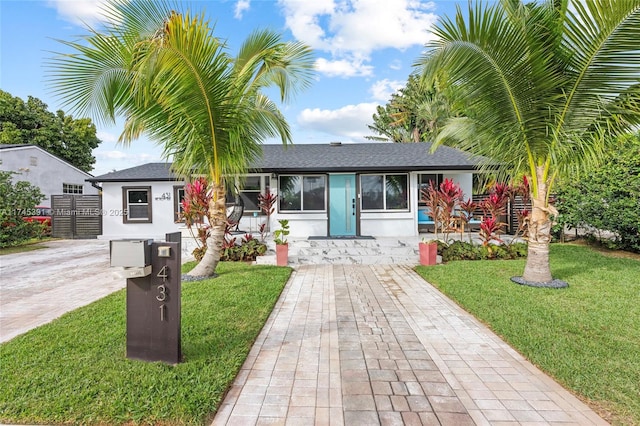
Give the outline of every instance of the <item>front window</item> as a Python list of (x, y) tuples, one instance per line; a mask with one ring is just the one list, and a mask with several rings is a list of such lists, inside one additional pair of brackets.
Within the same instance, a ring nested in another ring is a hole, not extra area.
[(240, 193), (241, 197), (243, 198), (245, 210), (251, 212), (256, 211), (260, 211), (259, 204), (258, 196), (264, 192), (264, 176), (249, 176), (245, 178), (243, 187)]
[(279, 177), (279, 207), (280, 211), (322, 211), (326, 210), (326, 176), (322, 175), (307, 175), (303, 176), (295, 175), (283, 175)]
[(185, 191), (184, 186), (174, 186), (174, 198), (173, 196), (174, 202), (174, 222), (184, 222), (184, 218), (181, 217), (183, 210), (182, 202), (185, 196)]
[(434, 188), (438, 189), (443, 180), (443, 174), (420, 174), (418, 177), (419, 189), (418, 198), (421, 205), (423, 205), (424, 195), (429, 189), (430, 185), (433, 185)]
[[(269, 187), (269, 175), (250, 175), (252, 176), (247, 176), (242, 180), (243, 184), (239, 192), (241, 198), (244, 206), (244, 212), (261, 212), (259, 205), (259, 195), (265, 193)], [(233, 204), (235, 201), (235, 188), (233, 184), (229, 184), (227, 189), (226, 200), (227, 205)]]
[(124, 213), (123, 217), (125, 223), (152, 223), (151, 206), (151, 186), (146, 187), (123, 187), (123, 205)]
[(378, 175), (361, 175), (362, 210), (406, 210), (408, 207), (408, 175), (404, 174), (382, 174)]

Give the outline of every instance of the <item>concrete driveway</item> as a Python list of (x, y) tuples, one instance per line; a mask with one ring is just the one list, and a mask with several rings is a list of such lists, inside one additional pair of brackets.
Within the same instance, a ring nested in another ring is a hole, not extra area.
[(47, 248), (21, 253), (0, 256), (0, 342), (5, 342), (31, 329), (51, 321), (67, 312), (90, 303), (126, 286), (126, 280), (116, 278), (109, 266), (109, 240), (59, 240), (46, 243)]

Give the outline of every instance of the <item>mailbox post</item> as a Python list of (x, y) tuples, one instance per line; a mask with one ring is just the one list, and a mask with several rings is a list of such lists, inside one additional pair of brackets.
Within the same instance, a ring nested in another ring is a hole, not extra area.
[(127, 334), (127, 358), (149, 361), (160, 361), (172, 364), (178, 363), (182, 360), (181, 347), (181, 254), (180, 243), (167, 234), (167, 242), (154, 242), (150, 240), (123, 240), (111, 241), (111, 266), (122, 267), (118, 274), (127, 280), (126, 310), (127, 314), (126, 330)]

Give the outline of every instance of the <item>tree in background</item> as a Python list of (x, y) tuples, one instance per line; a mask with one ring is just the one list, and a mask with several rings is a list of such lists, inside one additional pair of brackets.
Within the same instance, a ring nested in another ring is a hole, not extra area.
[(104, 32), (90, 31), (82, 43), (62, 42), (75, 53), (53, 58), (51, 80), (60, 96), (76, 109), (104, 120), (114, 120), (118, 114), (126, 117), (125, 128), (120, 140), (128, 144), (144, 132), (163, 146), (164, 157), (173, 159), (174, 170), (183, 176), (206, 175), (210, 186), (209, 230), (205, 255), (201, 261), (189, 274), (193, 276), (213, 276), (219, 260), (227, 221), (225, 201), (225, 179), (234, 179), (246, 173), (249, 165), (261, 152), (261, 143), (268, 137), (280, 137), (283, 143), (291, 142), (290, 127), (274, 102), (263, 93), (265, 88), (277, 88), (282, 101), (287, 101), (301, 89), (311, 84), (313, 73), (312, 50), (304, 44), (282, 41), (280, 35), (268, 30), (254, 31), (241, 46), (235, 57), (229, 54), (225, 41), (215, 36), (204, 13), (178, 12), (180, 5), (148, 0), (129, 2), (113, 0), (105, 5), (106, 26)]
[(92, 170), (96, 160), (92, 152), (102, 141), (96, 137), (96, 127), (89, 118), (75, 119), (59, 109), (55, 114), (48, 111), (47, 105), (37, 98), (29, 96), (25, 103), (20, 97), (14, 97), (7, 92), (0, 90), (0, 143), (7, 144), (30, 144), (39, 146), (48, 152), (65, 160), (79, 169), (88, 172)]
[(611, 146), (617, 135), (628, 133), (640, 122), (640, 9), (640, 0), (554, 0), (525, 4), (517, 0), (503, 0), (497, 3), (472, 2), (465, 13), (459, 7), (454, 20), (445, 17), (434, 28), (436, 39), (417, 63), (424, 78), (454, 87), (463, 104), (466, 117), (451, 118), (440, 132), (434, 146), (446, 140), (467, 151), (496, 161), (504, 166), (502, 172), (512, 179), (525, 173), (531, 189), (532, 211), (529, 216), (528, 257), (522, 277), (514, 277), (514, 281), (534, 286), (563, 285), (552, 278), (549, 260), (552, 219), (557, 212), (550, 202), (550, 195), (556, 180), (598, 163), (607, 146)]
[(593, 236), (599, 237), (604, 241), (610, 240), (602, 237), (603, 231), (613, 233), (613, 242), (615, 247), (640, 253), (640, 133), (630, 137), (626, 137), (606, 155), (601, 166), (593, 168), (569, 183), (562, 183), (558, 185), (557, 199), (558, 221), (560, 225), (583, 229)]
[(405, 86), (392, 95), (390, 101), (384, 106), (377, 106), (377, 112), (373, 116), (373, 125), (368, 125), (369, 129), (382, 136), (368, 136), (367, 139), (397, 142), (417, 142), (432, 141), (448, 118), (456, 115), (454, 106), (450, 103), (448, 94), (437, 89), (435, 85), (426, 85), (415, 75), (411, 75)]
[(35, 234), (35, 230), (41, 224), (24, 221), (23, 217), (31, 215), (30, 212), (45, 198), (39, 188), (24, 181), (12, 182), (12, 172), (0, 171), (0, 248), (17, 245), (32, 238)]

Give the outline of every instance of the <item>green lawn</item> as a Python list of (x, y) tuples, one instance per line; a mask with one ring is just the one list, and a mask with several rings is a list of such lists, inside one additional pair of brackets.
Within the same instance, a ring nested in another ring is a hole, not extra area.
[(106, 424), (204, 424), (216, 410), (278, 298), (291, 272), (289, 268), (221, 262), (218, 268), (219, 278), (196, 282), (182, 282), (182, 348), (184, 362), (175, 366), (129, 360), (125, 357), (126, 341), (125, 290), (120, 291), (90, 305), (67, 314), (55, 321), (0, 345), (0, 422), (29, 423)]
[(554, 277), (569, 282), (570, 288), (560, 290), (533, 288), (511, 283), (510, 277), (523, 274), (524, 260), (506, 261), (460, 261), (434, 267), (417, 267), (418, 273), (465, 309), (487, 324), (499, 335), (531, 361), (592, 405), (599, 413), (615, 424), (640, 425), (640, 260), (610, 257), (584, 246), (564, 244), (551, 247), (551, 269)]
[(9, 254), (13, 254), (27, 252), (42, 249), (47, 247), (45, 242), (56, 240), (53, 238), (45, 237), (43, 238), (35, 238), (26, 242), (22, 243), (21, 245), (17, 246), (6, 247), (0, 248), (0, 256)]

